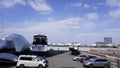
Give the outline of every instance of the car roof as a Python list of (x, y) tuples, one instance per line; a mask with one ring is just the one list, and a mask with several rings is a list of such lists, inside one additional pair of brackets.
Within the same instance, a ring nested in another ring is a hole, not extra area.
[(86, 54), (78, 54), (80, 55), (76, 55), (79, 56), (89, 56)]
[(90, 55), (88, 56), (91, 57), (96, 57), (98, 56)]
[(18, 57), (37, 57), (37, 55), (21, 55)]
[(98, 59), (102, 59), (109, 60), (107, 58), (103, 57), (102, 57), (93, 58), (96, 60)]
[(79, 54), (82, 55), (88, 55), (86, 54)]

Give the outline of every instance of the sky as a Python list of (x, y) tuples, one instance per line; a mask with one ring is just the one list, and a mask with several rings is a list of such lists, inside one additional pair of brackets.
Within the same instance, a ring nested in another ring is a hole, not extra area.
[(113, 41), (113, 43), (117, 43), (120, 42), (120, 0), (0, 0), (0, 38), (2, 38), (10, 34), (12, 34), (14, 33), (23, 35), (29, 42), (32, 42), (33, 40), (33, 35), (39, 34), (46, 35), (48, 38), (48, 42), (55, 43), (53, 42), (58, 43), (58, 42), (63, 43), (77, 42), (83, 44), (93, 44), (98, 41), (103, 41), (103, 38), (106, 37), (112, 37)]

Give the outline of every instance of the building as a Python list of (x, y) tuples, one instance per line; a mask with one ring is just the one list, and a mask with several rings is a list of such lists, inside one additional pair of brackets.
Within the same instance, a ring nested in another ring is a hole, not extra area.
[(96, 42), (96, 45), (99, 46), (103, 46), (107, 43), (103, 42)]
[(104, 42), (107, 44), (112, 44), (112, 37), (104, 37)]
[(97, 47), (98, 46), (111, 46), (108, 44), (112, 44), (112, 37), (104, 37), (104, 42), (98, 42), (100, 41), (96, 42)]

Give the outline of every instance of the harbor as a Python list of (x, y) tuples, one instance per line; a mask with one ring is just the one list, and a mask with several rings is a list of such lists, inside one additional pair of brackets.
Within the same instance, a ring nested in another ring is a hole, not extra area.
[(0, 0), (0, 68), (33, 68), (120, 68), (120, 29), (119, 24), (120, 26), (120, 0), (53, 0), (55, 1), (49, 0)]
[[(49, 55), (46, 57), (49, 62), (49, 64), (48, 68), (84, 68), (82, 64), (80, 62), (76, 62), (71, 59), (75, 56), (69, 55), (71, 54), (67, 51), (58, 51), (60, 52), (56, 51), (51, 51), (47, 54)], [(0, 64), (0, 67), (5, 68), (16, 68), (16, 65), (4, 64)]]

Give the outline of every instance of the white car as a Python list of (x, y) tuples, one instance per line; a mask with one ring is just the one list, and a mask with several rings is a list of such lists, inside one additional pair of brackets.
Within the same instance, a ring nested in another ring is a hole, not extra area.
[(48, 62), (47, 64), (46, 59), (43, 58), (35, 55), (20, 55), (18, 59), (17, 66), (17, 67), (21, 68), (28, 67), (33, 67), (44, 68), (48, 66)]
[(73, 57), (73, 61), (80, 61), (81, 59), (81, 58), (90, 56), (85, 54), (81, 54)]

